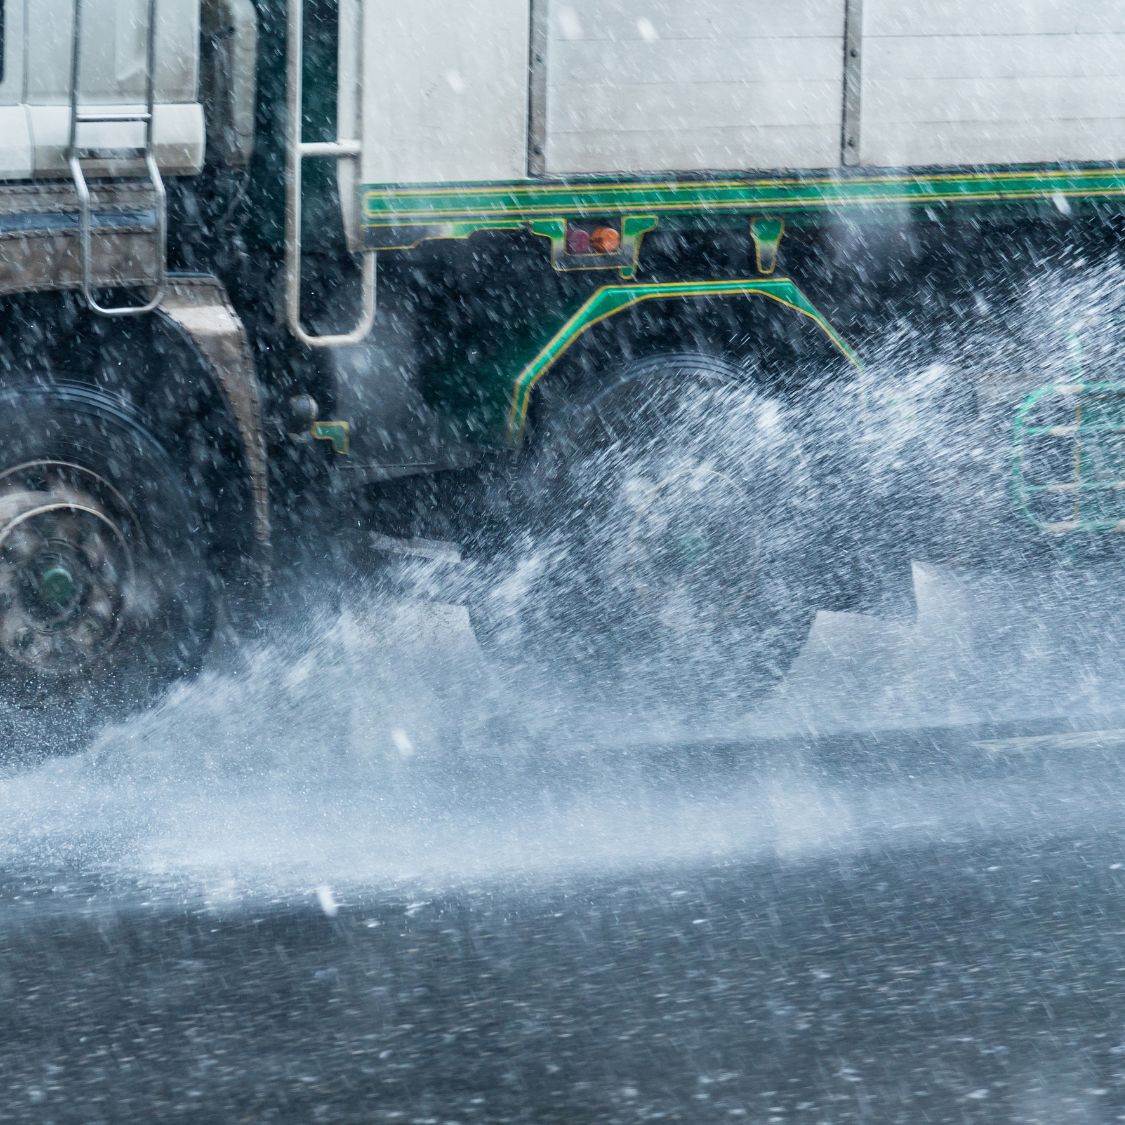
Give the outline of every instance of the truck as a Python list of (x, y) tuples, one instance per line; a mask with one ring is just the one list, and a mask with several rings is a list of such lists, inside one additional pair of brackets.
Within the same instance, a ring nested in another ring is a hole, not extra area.
[(912, 558), (997, 555), (970, 528), (1019, 559), (1106, 553), (1125, 524), (1121, 409), (1111, 325), (1098, 324), (1095, 278), (1114, 269), (1125, 202), (1125, 0), (692, 0), (0, 0), (0, 677), (3, 703), (79, 730), (146, 703), (198, 669), (219, 634), (253, 634), (269, 604), (331, 574), (347, 593), (382, 556), (455, 544), (464, 558), (445, 596), (464, 599), (482, 643), (502, 664), (515, 710), (538, 672), (630, 706), (655, 694), (760, 696), (787, 672), (818, 610), (908, 611)]

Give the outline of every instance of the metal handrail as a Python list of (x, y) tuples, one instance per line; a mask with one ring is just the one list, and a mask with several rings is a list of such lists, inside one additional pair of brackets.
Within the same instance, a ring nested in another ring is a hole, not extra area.
[(303, 0), (289, 0), (288, 9), (287, 91), (288, 135), (286, 190), (286, 308), (288, 325), (295, 338), (308, 347), (337, 347), (360, 343), (371, 333), (377, 310), (377, 285), (376, 256), (373, 250), (364, 252), (362, 267), (362, 312), (357, 325), (348, 333), (321, 336), (307, 332), (302, 324), (301, 297), (303, 162), (306, 158), (324, 157), (358, 162), (362, 151), (361, 140), (339, 140), (328, 142), (304, 142), (303, 137)]
[[(163, 181), (154, 153), (156, 30), (157, 0), (148, 0), (148, 20), (146, 40), (146, 74), (145, 111), (138, 113), (123, 111), (81, 113), (79, 107), (81, 44), (83, 0), (74, 0), (70, 87), (70, 117), (67, 156), (79, 203), (80, 252), (83, 296), (93, 312), (107, 317), (145, 314), (158, 307), (165, 295), (167, 275), (167, 198)], [(109, 122), (135, 122), (144, 124), (144, 144), (141, 150), (154, 199), (157, 252), (157, 273), (151, 298), (143, 305), (103, 306), (95, 298), (92, 259), (92, 226), (91, 195), (82, 165), (82, 152), (78, 144), (79, 125)]]

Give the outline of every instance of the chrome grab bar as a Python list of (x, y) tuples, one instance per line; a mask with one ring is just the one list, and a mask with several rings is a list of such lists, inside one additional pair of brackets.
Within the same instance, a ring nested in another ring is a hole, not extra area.
[[(157, 0), (148, 0), (148, 21), (146, 37), (146, 75), (145, 108), (144, 112), (116, 111), (82, 113), (79, 105), (83, 0), (74, 0), (70, 82), (70, 113), (67, 160), (78, 198), (82, 293), (89, 307), (96, 313), (107, 317), (137, 315), (152, 311), (159, 306), (165, 293), (167, 273), (167, 200), (165, 188), (154, 153), (154, 135), (156, 28)], [(94, 296), (91, 195), (82, 164), (84, 150), (78, 146), (79, 128), (82, 124), (111, 123), (144, 123), (144, 142), (140, 148), (124, 151), (125, 156), (140, 156), (144, 159), (148, 181), (153, 193), (155, 210), (156, 262), (157, 273), (150, 299), (142, 305), (102, 306)]]
[(302, 216), (303, 163), (305, 159), (321, 157), (359, 162), (361, 147), (360, 140), (339, 140), (328, 142), (304, 142), (303, 137), (303, 0), (289, 0), (287, 28), (287, 97), (288, 131), (286, 193), (286, 308), (288, 325), (295, 338), (308, 347), (336, 347), (361, 343), (369, 334), (375, 321), (377, 280), (375, 251), (364, 251), (362, 267), (362, 312), (357, 325), (348, 333), (321, 336), (307, 332), (303, 326), (301, 312)]

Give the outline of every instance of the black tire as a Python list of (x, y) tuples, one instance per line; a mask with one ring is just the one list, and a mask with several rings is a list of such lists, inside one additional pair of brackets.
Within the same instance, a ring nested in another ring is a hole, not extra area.
[(719, 358), (697, 355), (666, 355), (630, 364), (589, 397), (574, 396), (544, 419), (538, 443), (515, 483), (508, 522), (517, 529), (469, 603), (481, 644), (509, 662), (530, 665), (548, 680), (615, 702), (659, 701), (708, 706), (720, 699), (757, 700), (784, 676), (805, 641), (817, 608), (807, 568), (815, 522), (815, 490), (801, 444), (776, 403), (748, 384), (746, 374)]
[[(39, 733), (36, 750), (54, 752), (79, 747), (97, 725), (155, 701), (173, 682), (197, 672), (214, 632), (221, 587), (210, 571), (205, 524), (186, 474), (167, 442), (144, 422), (124, 398), (84, 385), (60, 383), (4, 389), (0, 394), (0, 703)], [(30, 747), (7, 746), (9, 756)]]

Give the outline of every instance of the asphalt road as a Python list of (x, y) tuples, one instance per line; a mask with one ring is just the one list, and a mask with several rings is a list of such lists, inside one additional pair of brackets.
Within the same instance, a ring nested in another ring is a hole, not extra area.
[[(522, 845), (531, 848), (536, 819), (561, 842), (600, 815), (626, 836), (667, 823), (681, 857), (594, 859), (573, 869), (565, 861), (477, 876), (237, 892), (217, 901), (177, 878), (92, 877), (81, 865), (7, 875), (0, 887), (0, 1061), (3, 1121), (708, 1122), (1108, 1122), (1125, 1120), (1125, 824), (1119, 814), (1125, 734), (1009, 741), (1011, 730), (913, 734), (897, 748), (916, 764), (888, 771), (886, 738), (776, 749), (772, 759), (734, 745), (691, 748), (690, 771), (667, 750), (574, 769), (480, 770), (458, 790), (488, 820), (513, 796), (528, 811)], [(634, 803), (601, 800), (609, 781)], [(711, 842), (687, 847), (693, 828)]]
[[(993, 598), (934, 585), (909, 629), (825, 619), (779, 697), (759, 712), (718, 722), (707, 738), (662, 716), (611, 727), (574, 701), (561, 714), (527, 701), (514, 725), (511, 688), (481, 673), (470, 643), (452, 644), (448, 619), (428, 635), (416, 616), (401, 626), (390, 658), (385, 624), (332, 622), (175, 694), (167, 705), (106, 735), (89, 753), (0, 776), (0, 1122), (633, 1122), (1106, 1123), (1125, 1120), (1125, 727), (1105, 706), (1121, 695), (1119, 651), (1080, 623), (1068, 649), (1058, 634), (1076, 616), (997, 609)], [(991, 647), (971, 648), (974, 627)]]

